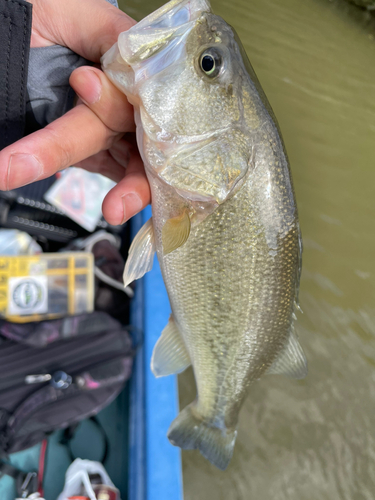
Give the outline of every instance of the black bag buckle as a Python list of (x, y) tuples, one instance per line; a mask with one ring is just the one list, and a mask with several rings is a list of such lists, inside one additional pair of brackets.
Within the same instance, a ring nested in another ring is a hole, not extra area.
[(29, 472), (27, 473), (21, 473), (17, 479), (17, 493), (20, 498), (28, 498), (30, 494), (37, 492), (38, 488), (38, 477), (36, 472)]
[(16, 467), (11, 464), (7, 463), (3, 461), (0, 461), (0, 477), (7, 475), (13, 478), (15, 481), (17, 496), (20, 498), (28, 498), (30, 494), (36, 493), (38, 489), (38, 475), (36, 471), (30, 472), (24, 472), (20, 470)]

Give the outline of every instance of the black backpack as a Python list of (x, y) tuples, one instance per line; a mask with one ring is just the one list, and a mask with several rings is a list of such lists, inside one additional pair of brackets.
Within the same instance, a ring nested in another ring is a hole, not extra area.
[(116, 397), (130, 376), (132, 366), (133, 352), (131, 337), (125, 328), (115, 319), (102, 311), (88, 314), (39, 323), (17, 324), (0, 320), (0, 457), (28, 448), (41, 441), (49, 434), (55, 430), (69, 427), (86, 418), (96, 414)]

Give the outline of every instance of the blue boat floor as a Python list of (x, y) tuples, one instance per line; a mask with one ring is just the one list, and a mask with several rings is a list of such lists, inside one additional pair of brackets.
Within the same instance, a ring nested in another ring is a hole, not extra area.
[[(128, 474), (128, 421), (129, 391), (127, 386), (119, 396), (106, 408), (99, 413), (98, 419), (103, 427), (108, 439), (109, 449), (105, 467), (114, 484), (119, 488), (122, 500), (127, 500)], [(65, 445), (59, 443), (62, 431), (58, 431), (51, 435), (48, 441), (45, 469), (44, 494), (46, 500), (56, 500), (63, 488), (65, 477), (65, 473), (70, 463), (69, 453)], [(89, 420), (85, 420), (79, 426), (71, 443), (71, 448), (74, 456), (92, 460), (101, 460), (104, 450), (104, 438), (97, 426)], [(11, 455), (11, 462), (19, 468), (25, 471), (38, 470), (40, 444), (30, 449)], [(14, 500), (16, 494), (14, 484), (14, 480), (5, 475), (0, 481), (0, 500)]]

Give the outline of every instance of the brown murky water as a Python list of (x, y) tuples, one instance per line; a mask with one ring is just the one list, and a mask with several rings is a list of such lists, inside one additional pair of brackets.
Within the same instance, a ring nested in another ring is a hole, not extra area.
[[(218, 471), (196, 452), (183, 452), (183, 464), (185, 500), (269, 500), (350, 500), (375, 499), (375, 199), (375, 53), (374, 28), (343, 3), (319, 0), (212, 0), (213, 10), (236, 28), (279, 121), (291, 162), (304, 243), (303, 266), (300, 299), (304, 314), (298, 316), (297, 329), (309, 363), (309, 375), (305, 381), (293, 381), (277, 376), (269, 376), (252, 386), (241, 414), (237, 442), (233, 459), (226, 473)], [(126, 2), (126, 11), (139, 20), (164, 2), (152, 0)], [(193, 374), (189, 371), (180, 376), (180, 401), (182, 408), (195, 398)]]

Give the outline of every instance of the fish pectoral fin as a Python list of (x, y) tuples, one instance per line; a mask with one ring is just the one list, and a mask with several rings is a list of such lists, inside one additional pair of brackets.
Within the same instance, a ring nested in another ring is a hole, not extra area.
[(189, 215), (187, 210), (184, 210), (182, 214), (178, 216), (168, 219), (165, 223), (162, 229), (162, 238), (163, 254), (166, 255), (172, 252), (183, 245), (187, 240), (189, 236), (190, 232), (191, 224)]
[(188, 353), (184, 342), (172, 315), (169, 320), (154, 348), (151, 361), (151, 369), (156, 377), (160, 377), (179, 373), (185, 370), (191, 363), (190, 357)]
[(267, 374), (282, 374), (290, 378), (301, 379), (307, 375), (307, 363), (305, 355), (301, 346), (294, 332), (292, 330), (287, 344), (271, 366), (267, 371)]
[(128, 257), (125, 266), (123, 277), (125, 287), (135, 280), (140, 278), (145, 274), (152, 269), (155, 250), (155, 240), (152, 219), (151, 217), (142, 227), (136, 235), (130, 247)]

